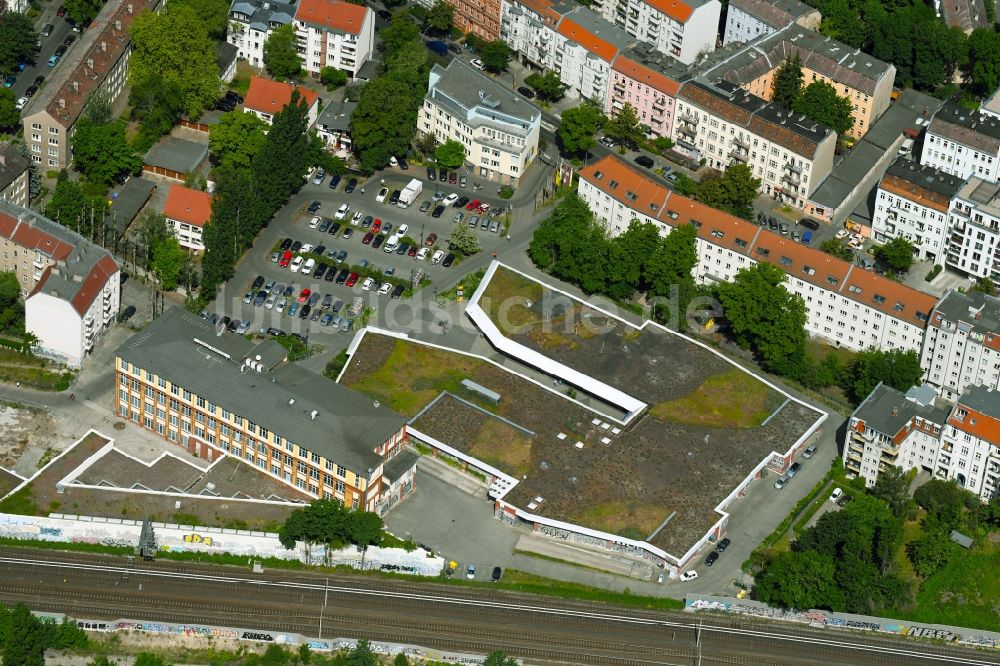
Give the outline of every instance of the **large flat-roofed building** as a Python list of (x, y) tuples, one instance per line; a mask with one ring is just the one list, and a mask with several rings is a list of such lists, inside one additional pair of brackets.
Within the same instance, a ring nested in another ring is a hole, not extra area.
[(99, 336), (110, 327), (118, 313), (120, 304), (119, 268), (110, 253), (70, 230), (30, 210), (0, 201), (0, 238), (3, 244), (0, 271), (13, 272), (17, 277), (25, 303), (25, 329), (38, 337), (37, 352), (78, 368), (88, 353), (92, 351)]
[(993, 182), (1000, 178), (1000, 118), (993, 114), (967, 110), (953, 103), (946, 103), (935, 114), (926, 131), (920, 160), (922, 164), (936, 168), (963, 179), (974, 177)]
[(453, 59), (446, 68), (436, 64), (431, 70), (428, 91), (418, 115), (417, 129), (422, 135), (433, 136), (439, 143), (454, 139), (465, 147), (466, 162), (480, 176), (495, 182), (516, 184), (537, 155), (541, 116), (540, 110), (529, 102), (458, 59)]
[(944, 265), (948, 245), (949, 225), (949, 209), (952, 198), (964, 184), (962, 180), (933, 168), (922, 166), (908, 159), (900, 158), (890, 165), (878, 185), (872, 221), (872, 237), (876, 242), (885, 243), (897, 237), (904, 238), (912, 243), (919, 259)]
[(401, 415), (329, 379), (286, 361), (287, 351), (274, 340), (254, 341), (226, 332), (180, 308), (171, 308), (116, 350), (116, 376), (115, 413), (209, 460), (224, 455), (236, 456), (273, 477), (316, 498), (337, 499), (352, 508), (382, 513), (413, 488), (416, 456), (402, 449), (406, 441), (406, 421)]
[(371, 8), (341, 0), (300, 0), (295, 15), (295, 23), (298, 46), (304, 69), (317, 77), (323, 68), (330, 67), (346, 72), (351, 78), (355, 78), (365, 63), (371, 58), (374, 48), (374, 27), (375, 13)]
[(967, 293), (951, 291), (942, 298), (932, 311), (925, 334), (920, 362), (924, 373), (924, 380), (948, 400), (954, 400), (971, 386), (979, 385), (1000, 389), (1000, 299), (975, 291)]
[(773, 264), (787, 274), (786, 289), (803, 297), (807, 312), (806, 330), (810, 335), (849, 349), (862, 350), (870, 347), (919, 351), (928, 317), (936, 301), (934, 297), (836, 258), (817, 249), (798, 243), (751, 223), (678, 194), (610, 154), (580, 171), (579, 194), (612, 237), (624, 232), (632, 220), (654, 223), (664, 235), (679, 224), (692, 223), (698, 228), (696, 279), (703, 283), (732, 281), (738, 271), (761, 261)]
[(42, 87), (25, 110), (22, 119), (24, 138), (34, 163), (47, 171), (66, 168), (71, 160), (70, 144), (72, 129), (87, 103), (95, 93), (101, 92), (112, 104), (118, 99), (126, 84), (131, 45), (130, 28), (136, 16), (143, 11), (157, 8), (160, 0), (111, 0), (104, 7), (87, 30), (82, 35), (79, 43), (62, 58), (75, 60), (63, 63), (56, 71), (55, 76)]
[(804, 207), (810, 195), (831, 171), (838, 136), (830, 129), (816, 124), (799, 114), (781, 110), (762, 99), (725, 81), (712, 84), (700, 79), (683, 84), (678, 95), (672, 135), (676, 150), (696, 161), (704, 159), (707, 165), (720, 170), (739, 162), (747, 164), (755, 177), (761, 179), (760, 191), (800, 209)]
[(839, 96), (848, 98), (852, 102), (854, 123), (849, 133), (857, 139), (862, 138), (889, 106), (896, 70), (894, 66), (828, 37), (794, 24), (748, 45), (734, 57), (725, 59), (704, 74), (707, 79), (728, 81), (766, 100), (771, 100), (773, 93), (773, 80), (777, 70), (788, 57), (799, 55), (804, 87), (816, 81), (823, 81), (833, 86)]
[(950, 234), (946, 262), (946, 267), (975, 279), (989, 279), (1000, 287), (1000, 183), (987, 181), (976, 177), (970, 177), (952, 199), (949, 217)]
[(0, 198), (18, 206), (27, 207), (29, 202), (29, 162), (14, 145), (8, 142), (2, 142), (0, 146)]
[(605, 20), (618, 26), (637, 39), (653, 44), (658, 50), (685, 64), (691, 64), (700, 56), (715, 49), (722, 3), (716, 0), (597, 0), (590, 3), (590, 8), (602, 16)]
[(238, 57), (255, 67), (264, 67), (264, 44), (275, 28), (292, 23), (296, 8), (296, 4), (267, 0), (233, 0), (229, 13), (229, 23), (226, 40), (238, 48)]
[(793, 24), (812, 30), (818, 29), (821, 18), (820, 11), (798, 0), (730, 0), (727, 13), (723, 39), (723, 46), (735, 43), (747, 43), (761, 37), (770, 35)]

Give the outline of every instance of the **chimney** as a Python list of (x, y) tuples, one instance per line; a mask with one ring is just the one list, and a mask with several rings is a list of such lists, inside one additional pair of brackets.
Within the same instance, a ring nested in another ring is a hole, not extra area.
[(116, 31), (121, 31), (121, 21), (117, 19), (115, 21), (115, 27)]
[(58, 103), (60, 108), (65, 109), (66, 104), (65, 103), (65, 98), (59, 98)]
[(102, 52), (106, 52), (107, 50), (107, 43), (103, 41), (101, 43), (101, 48)]
[(290, 406), (295, 404), (295, 399), (294, 398), (290, 398), (288, 403)]
[(897, 416), (898, 412), (898, 409), (895, 405), (892, 409), (892, 416)]
[(88, 58), (86, 62), (88, 68), (93, 69), (94, 65), (93, 59), (92, 58)]
[(4, 153), (0, 153), (0, 166), (5, 166), (5, 155)]
[(315, 419), (318, 414), (318, 410), (315, 410), (315, 409), (311, 411), (310, 416), (312, 420), (316, 420)]
[(75, 92), (79, 92), (79, 84), (76, 80), (72, 82), (72, 87), (74, 91)]
[(72, 281), (76, 283), (82, 283), (82, 279), (83, 280), (82, 276), (78, 274), (74, 274), (72, 277)]
[(132, 3), (128, 3), (127, 6), (127, 12), (131, 15), (133, 12), (133, 5)]

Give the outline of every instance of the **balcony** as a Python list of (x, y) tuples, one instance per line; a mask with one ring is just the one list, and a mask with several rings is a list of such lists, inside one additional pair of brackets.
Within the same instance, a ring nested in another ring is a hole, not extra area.
[(783, 169), (791, 173), (801, 175), (803, 168), (799, 165), (792, 162), (788, 162), (784, 165)]
[(798, 188), (801, 184), (801, 179), (799, 175), (791, 173), (787, 173), (782, 176), (782, 180), (789, 183), (794, 187)]
[(686, 111), (676, 118), (682, 123), (687, 123), (696, 126), (698, 122), (698, 117), (690, 112)]
[(729, 153), (729, 157), (733, 160), (746, 163), (749, 157), (749, 152), (746, 148), (736, 145), (731, 149)]

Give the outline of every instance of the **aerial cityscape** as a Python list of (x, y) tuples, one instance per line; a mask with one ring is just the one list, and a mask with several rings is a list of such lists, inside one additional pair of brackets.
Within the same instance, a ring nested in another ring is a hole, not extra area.
[(10, 0), (0, 0), (0, 660), (6, 666), (361, 666), (1000, 665), (1000, 35), (994, 0)]

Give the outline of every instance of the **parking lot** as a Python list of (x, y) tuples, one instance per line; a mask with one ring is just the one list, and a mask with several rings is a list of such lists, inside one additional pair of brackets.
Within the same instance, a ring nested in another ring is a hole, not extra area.
[[(414, 271), (420, 269), (432, 282), (423, 288), (433, 294), (435, 281), (441, 281), (453, 271), (463, 271), (458, 260), (446, 268), (443, 260), (449, 252), (447, 241), (457, 223), (466, 225), (473, 212), (447, 205), (438, 218), (433, 216), (436, 205), (420, 207), (438, 192), (446, 196), (453, 194), (489, 204), (493, 212), (506, 207), (488, 186), (474, 192), (471, 178), (464, 189), (456, 183), (427, 182), (426, 168), (413, 166), (408, 171), (390, 171), (359, 183), (351, 194), (344, 190), (350, 177), (343, 177), (335, 190), (329, 187), (330, 175), (318, 185), (311, 179), (263, 232), (213, 306), (212, 313), (250, 322), (249, 331), (272, 328), (309, 337), (313, 333), (335, 334), (333, 327), (321, 324), (324, 313), (343, 317), (356, 298), (362, 298), (362, 309), (382, 310), (392, 301), (391, 294), (364, 289), (366, 271), (373, 272), (374, 281), (387, 281), (378, 274), (390, 273), (391, 285), (411, 285)], [(500, 222), (492, 232), (489, 228), (468, 229), (480, 239), (483, 253), (490, 253), (505, 243), (504, 226), (506, 214), (489, 218)], [(389, 204), (392, 191), (403, 190), (411, 178), (422, 180), (423, 191), (407, 209)], [(413, 241), (416, 253), (386, 252), (383, 244), (405, 224), (405, 237)], [(318, 295), (318, 306), (326, 301), (332, 304), (317, 315), (311, 306), (307, 319), (301, 319), (302, 305), (297, 302), (305, 288)], [(280, 265), (290, 258), (278, 249), (286, 238), (309, 247), (309, 253), (293, 252), (288, 268)], [(274, 299), (260, 298), (256, 289), (246, 298), (258, 276), (262, 276), (266, 285), (274, 281)], [(313, 270), (306, 276), (301, 269), (311, 257), (315, 262)], [(385, 203), (376, 201), (383, 184), (389, 191)], [(360, 273), (351, 287), (344, 271)], [(340, 220), (336, 212), (343, 203), (350, 207)], [(313, 277), (320, 263), (329, 266), (320, 276)], [(315, 200), (321, 205), (314, 215), (307, 210)], [(379, 234), (372, 232), (377, 219), (382, 224)], [(351, 316), (355, 323), (343, 328), (353, 331), (359, 317)], [(343, 303), (339, 312), (333, 312), (337, 300)], [(455, 223), (456, 213), (463, 213), (462, 222)], [(431, 261), (440, 248), (439, 263)], [(291, 265), (300, 264), (300, 271), (292, 272)], [(315, 216), (322, 220), (310, 229)], [(338, 224), (337, 233), (329, 233)], [(369, 243), (363, 242), (370, 232)], [(282, 297), (286, 303), (279, 309)], [(385, 225), (392, 225), (386, 234)]]

